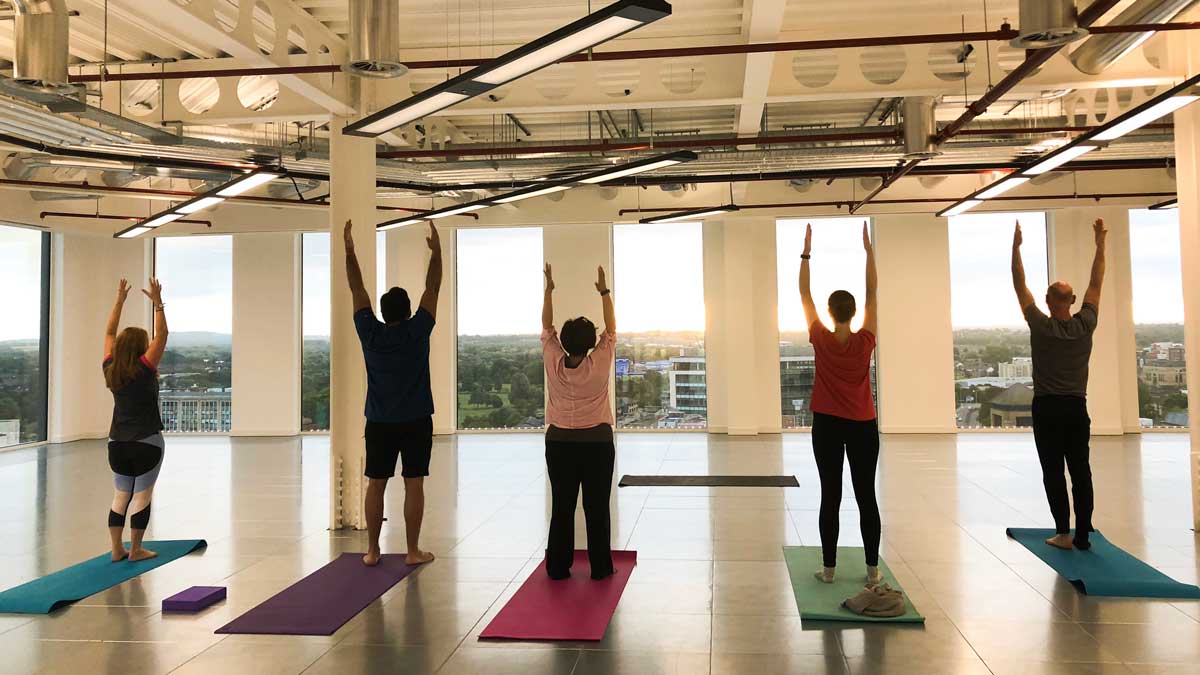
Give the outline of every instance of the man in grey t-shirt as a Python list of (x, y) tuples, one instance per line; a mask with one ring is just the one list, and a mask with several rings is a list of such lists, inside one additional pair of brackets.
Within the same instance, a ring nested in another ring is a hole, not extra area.
[[(1076, 300), (1072, 287), (1062, 280), (1051, 284), (1046, 295), (1049, 317), (1040, 310), (1026, 284), (1020, 249), (1022, 238), (1020, 223), (1016, 224), (1012, 254), (1013, 283), (1024, 316), (1030, 328), (1035, 396), (1032, 411), (1034, 436), (1043, 474), (1043, 482), (1056, 527), (1056, 535), (1046, 540), (1049, 545), (1065, 549), (1088, 549), (1094, 500), (1089, 457), (1090, 425), (1086, 403), (1089, 364), (1105, 268), (1106, 231), (1103, 220), (1097, 219), (1093, 225), (1096, 249), (1089, 285), (1079, 311), (1072, 315), (1071, 310)], [(1070, 504), (1063, 468), (1064, 462), (1071, 477), (1077, 527), (1072, 539), (1070, 525)]]

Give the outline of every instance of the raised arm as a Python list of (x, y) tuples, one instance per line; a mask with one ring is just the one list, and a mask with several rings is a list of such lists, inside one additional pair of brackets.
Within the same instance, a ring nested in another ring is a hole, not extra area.
[(875, 257), (873, 247), (869, 234), (868, 224), (864, 221), (863, 232), (863, 242), (866, 253), (865, 307), (863, 328), (872, 334), (877, 336), (877, 293), (878, 281)]
[(353, 311), (356, 313), (362, 309), (368, 309), (372, 308), (371, 299), (365, 288), (360, 267), (356, 257), (351, 220), (347, 220), (344, 229), (344, 236), (347, 277), (353, 300)]
[(169, 333), (165, 313), (165, 306), (162, 299), (162, 284), (155, 278), (149, 278), (149, 289), (143, 289), (143, 293), (152, 301), (154, 316), (154, 336), (144, 357), (152, 368), (157, 368), (162, 358), (166, 348)]
[(1023, 242), (1023, 238), (1020, 223), (1017, 222), (1014, 232), (1012, 252), (1012, 275), (1014, 288), (1023, 314), (1026, 308), (1035, 303), (1034, 297), (1027, 286), (1024, 268), (1020, 248)]
[(1091, 271), (1090, 282), (1084, 297), (1083, 302), (1098, 308), (1101, 296), (1101, 292), (1106, 269), (1106, 239), (1107, 231), (1103, 219), (1097, 219), (1093, 226), (1096, 249), (1095, 255)]
[(598, 266), (597, 271), (597, 281), (595, 285), (602, 298), (604, 320), (605, 322), (605, 333), (612, 335), (616, 333), (616, 323), (614, 302), (612, 297), (611, 290), (607, 284), (605, 272), (602, 266)]
[(545, 284), (542, 313), (542, 326), (544, 330), (550, 330), (554, 328), (553, 294), (555, 286), (552, 276), (552, 269), (551, 265), (547, 263), (544, 268)]
[(124, 304), (127, 298), (130, 287), (126, 279), (122, 278), (120, 281), (116, 299), (106, 326), (104, 341), (104, 353), (105, 357), (111, 355), (113, 351)]
[(806, 325), (809, 329), (819, 318), (816, 307), (812, 297), (810, 283), (811, 272), (810, 267), (810, 261), (812, 242), (812, 232), (811, 223), (807, 227), (799, 275), (799, 286), (801, 298), (806, 320)]
[(431, 257), (427, 272), (425, 287), (419, 306), (436, 320), (437, 309), (443, 273), (442, 251), (439, 234), (435, 225), (430, 221), (430, 235), (427, 239), (427, 243), (431, 251)]

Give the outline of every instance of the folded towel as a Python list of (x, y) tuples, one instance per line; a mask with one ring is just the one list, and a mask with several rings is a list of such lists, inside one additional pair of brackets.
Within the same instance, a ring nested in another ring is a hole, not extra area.
[(873, 617), (885, 618), (896, 617), (905, 614), (906, 609), (902, 593), (885, 584), (882, 584), (865, 588), (855, 596), (844, 601), (843, 606), (856, 614)]

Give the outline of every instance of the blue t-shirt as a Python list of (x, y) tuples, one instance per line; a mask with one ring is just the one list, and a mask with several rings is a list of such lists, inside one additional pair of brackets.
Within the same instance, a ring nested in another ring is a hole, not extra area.
[(430, 382), (429, 354), (430, 350), (430, 335), (435, 324), (434, 318), (422, 307), (409, 319), (391, 324), (386, 324), (378, 320), (370, 308), (363, 308), (354, 314), (355, 325), (363, 349), (368, 379), (368, 386), (365, 410), (366, 419), (373, 422), (401, 423), (414, 421), (434, 414), (434, 408)]

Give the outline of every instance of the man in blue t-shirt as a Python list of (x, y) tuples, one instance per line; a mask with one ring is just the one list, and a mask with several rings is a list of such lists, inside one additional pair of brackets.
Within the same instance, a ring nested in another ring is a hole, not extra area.
[(365, 413), (366, 464), (365, 475), (369, 479), (364, 505), (369, 535), (369, 548), (363, 562), (370, 567), (378, 564), (381, 554), (379, 541), (383, 518), (385, 490), (389, 479), (393, 477), (398, 457), (402, 460), (402, 474), (405, 484), (404, 514), (407, 538), (406, 563), (413, 565), (433, 561), (433, 554), (421, 550), (418, 543), (424, 511), (423, 479), (429, 474), (432, 444), (432, 416), (434, 412), (429, 367), (430, 336), (434, 326), (442, 276), (441, 244), (436, 227), (430, 222), (430, 235), (427, 240), (431, 253), (425, 288), (417, 312), (412, 314), (410, 298), (404, 288), (394, 287), (381, 297), (380, 306), (383, 322), (376, 318), (356, 259), (351, 222), (347, 221), (344, 231), (348, 283), (353, 297), (354, 321), (363, 350), (368, 379)]

